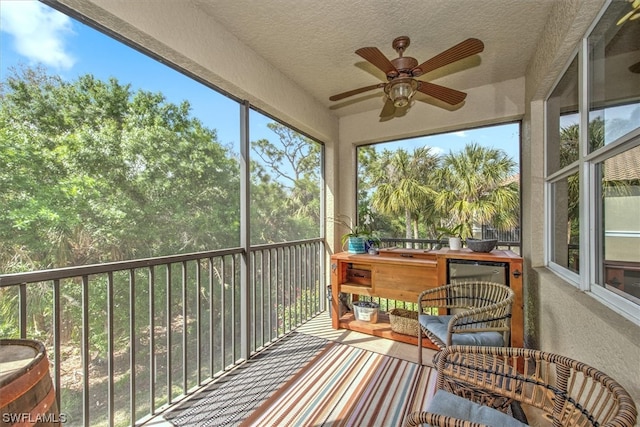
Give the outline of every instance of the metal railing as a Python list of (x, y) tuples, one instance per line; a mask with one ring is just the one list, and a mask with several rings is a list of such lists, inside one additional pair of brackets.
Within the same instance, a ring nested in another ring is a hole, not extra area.
[[(251, 353), (275, 340), (315, 315), (324, 308), (323, 264), (324, 247), (321, 239), (252, 247), (244, 264), (242, 248), (13, 274), (0, 275), (0, 297), (12, 313), (2, 312), (3, 337), (33, 338), (44, 342), (52, 365), (52, 374), (60, 410), (71, 425), (135, 425), (146, 421), (242, 361), (243, 345)], [(242, 272), (242, 265), (249, 265), (248, 271)]]
[(437, 248), (440, 243), (438, 240), (432, 239), (418, 239), (396, 238), (381, 238), (381, 248), (401, 247), (405, 248), (416, 249), (431, 250)]
[(483, 239), (497, 239), (498, 241), (515, 243), (520, 242), (520, 228), (518, 227), (508, 230), (503, 230), (497, 229), (488, 225), (481, 225), (481, 234)]
[[(447, 240), (425, 239), (390, 238), (381, 238), (381, 248), (399, 247), (415, 249), (432, 250), (447, 246)], [(519, 254), (521, 245), (520, 241), (503, 241), (499, 240), (496, 247), (497, 249), (506, 250), (510, 250)]]

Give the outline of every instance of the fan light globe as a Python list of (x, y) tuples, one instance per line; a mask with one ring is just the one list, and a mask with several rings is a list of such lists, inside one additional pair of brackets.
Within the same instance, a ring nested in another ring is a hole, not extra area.
[(403, 81), (399, 81), (391, 84), (388, 93), (388, 95), (395, 107), (400, 108), (405, 107), (410, 104), (410, 100), (415, 93), (417, 86), (417, 82), (412, 79), (408, 79)]

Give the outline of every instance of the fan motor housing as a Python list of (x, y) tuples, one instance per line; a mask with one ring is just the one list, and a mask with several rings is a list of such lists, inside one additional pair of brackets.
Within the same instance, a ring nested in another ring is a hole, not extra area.
[[(400, 75), (405, 74), (405, 76), (412, 76), (411, 71), (413, 69), (418, 65), (418, 61), (414, 58), (410, 57), (401, 57), (391, 60), (391, 62), (398, 71)], [(389, 77), (389, 75), (386, 76)]]

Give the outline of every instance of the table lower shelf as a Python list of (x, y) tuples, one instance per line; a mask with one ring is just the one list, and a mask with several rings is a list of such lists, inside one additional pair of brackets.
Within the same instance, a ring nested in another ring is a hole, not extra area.
[[(373, 323), (356, 320), (353, 313), (347, 313), (340, 318), (339, 323), (339, 328), (351, 330), (375, 336), (393, 340), (410, 344), (417, 345), (417, 337), (409, 335), (401, 334), (392, 331), (388, 315), (385, 313), (378, 313), (378, 323)], [(423, 347), (439, 350), (426, 336), (422, 341)]]

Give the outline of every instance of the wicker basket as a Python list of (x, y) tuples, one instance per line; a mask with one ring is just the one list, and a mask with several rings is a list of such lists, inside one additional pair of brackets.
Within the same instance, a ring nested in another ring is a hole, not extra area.
[(389, 311), (389, 318), (392, 331), (396, 333), (417, 337), (419, 329), (418, 316), (418, 312), (404, 309), (395, 308)]

